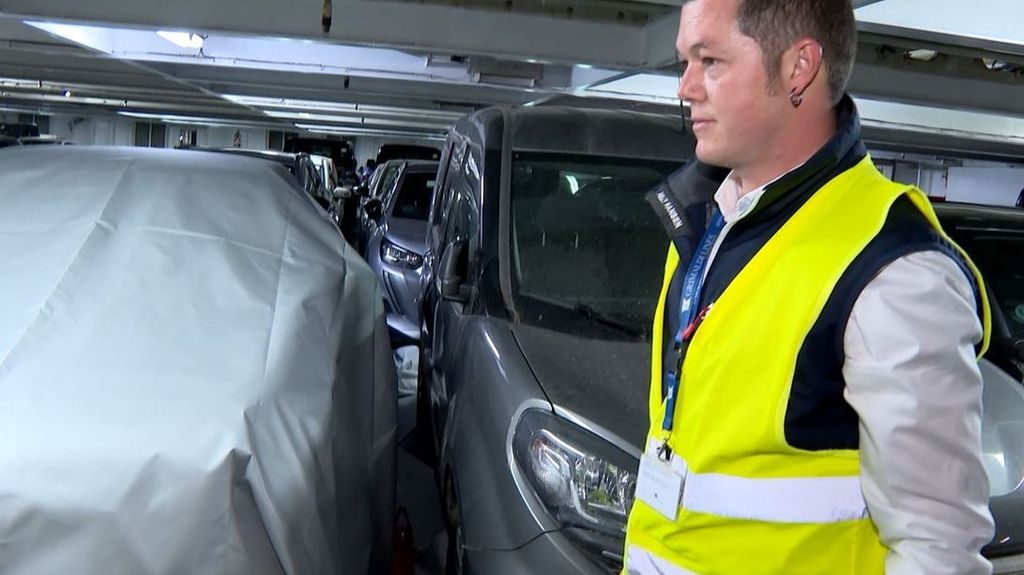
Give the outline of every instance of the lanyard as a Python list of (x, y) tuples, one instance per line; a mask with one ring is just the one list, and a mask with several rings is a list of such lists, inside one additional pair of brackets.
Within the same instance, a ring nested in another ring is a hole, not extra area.
[[(698, 310), (705, 279), (705, 272), (715, 245), (725, 226), (725, 222), (720, 212), (716, 210), (712, 219), (703, 235), (685, 276), (680, 298), (679, 329), (675, 337), (675, 345), (677, 349), (692, 337), (697, 327), (708, 309)], [(672, 432), (676, 398), (678, 394), (681, 364), (676, 370), (665, 374), (667, 388), (666, 409), (662, 427), (665, 432)]]

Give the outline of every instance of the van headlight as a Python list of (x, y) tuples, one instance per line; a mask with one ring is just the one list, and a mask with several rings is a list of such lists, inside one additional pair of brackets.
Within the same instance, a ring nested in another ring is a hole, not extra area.
[(638, 464), (636, 459), (598, 436), (548, 411), (533, 409), (524, 412), (518, 423), (513, 440), (514, 460), (534, 491), (550, 513), (570, 535), (574, 533), (587, 540), (587, 546), (597, 545), (609, 549), (612, 554), (621, 554), (627, 518), (633, 502)]

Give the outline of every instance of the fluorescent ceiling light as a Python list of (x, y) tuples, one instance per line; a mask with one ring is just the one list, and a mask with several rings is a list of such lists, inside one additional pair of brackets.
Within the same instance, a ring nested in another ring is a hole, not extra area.
[(347, 127), (316, 124), (295, 123), (295, 127), (299, 129), (316, 133), (350, 135), (384, 135), (398, 137), (439, 138), (443, 138), (442, 131), (430, 132), (421, 132), (385, 129), (377, 129), (366, 127), (351, 128)]
[(360, 123), (364, 119), (360, 116), (346, 116), (336, 115), (318, 114), (306, 112), (294, 112), (284, 111), (264, 110), (263, 113), (268, 116), (273, 118), (297, 120), (304, 120), (316, 122)]
[(210, 117), (176, 115), (168, 114), (119, 111), (119, 115), (132, 118), (163, 122), (168, 124), (179, 125), (212, 126), (210, 127), (258, 128), (281, 129), (281, 124), (266, 123)]
[(174, 44), (182, 48), (202, 49), (204, 45), (204, 40), (202, 36), (189, 32), (156, 31), (157, 35)]
[(346, 123), (357, 124), (361, 126), (391, 126), (399, 128), (414, 128), (443, 131), (448, 128), (453, 122), (446, 120), (438, 120), (433, 123), (417, 122), (413, 120), (401, 120), (356, 116), (343, 116), (318, 114), (302, 112), (263, 111), (266, 115), (273, 118), (324, 123)]
[(462, 112), (385, 106), (283, 98), (275, 98), (224, 94), (220, 96), (230, 102), (250, 107), (281, 110), (299, 110), (309, 112), (360, 112), (365, 114), (402, 116), (425, 117), (449, 120), (454, 120), (464, 115)]
[(330, 111), (353, 111), (357, 108), (354, 104), (281, 98), (272, 98), (223, 94), (221, 97), (229, 101), (240, 105), (263, 108), (306, 110), (312, 109)]

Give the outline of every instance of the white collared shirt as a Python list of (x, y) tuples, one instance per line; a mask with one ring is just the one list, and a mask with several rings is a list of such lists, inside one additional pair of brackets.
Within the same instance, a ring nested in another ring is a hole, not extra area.
[[(994, 525), (989, 509), (989, 481), (981, 459), (982, 379), (973, 348), (983, 338), (972, 286), (961, 269), (948, 255), (935, 251), (923, 251), (901, 257), (882, 269), (864, 288), (855, 303), (844, 334), (846, 399), (860, 417), (861, 486), (870, 514), (889, 553), (886, 559), (886, 575), (990, 575), (993, 567), (978, 551), (993, 537)], [(714, 196), (726, 224), (711, 253), (712, 262), (731, 227), (750, 214), (763, 196), (767, 184), (743, 195), (731, 173)]]

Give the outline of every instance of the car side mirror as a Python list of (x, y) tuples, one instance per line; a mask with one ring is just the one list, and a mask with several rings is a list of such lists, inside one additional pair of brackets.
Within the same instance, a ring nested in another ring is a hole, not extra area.
[(367, 215), (374, 221), (379, 223), (380, 220), (383, 214), (383, 203), (378, 199), (375, 198), (370, 200), (365, 204), (364, 209)]
[(333, 192), (333, 196), (335, 200), (346, 200), (352, 197), (352, 188), (341, 186), (334, 188)]
[(466, 303), (470, 300), (471, 286), (466, 285), (466, 277), (468, 265), (468, 248), (465, 240), (457, 240), (450, 245), (442, 259), (441, 295), (444, 300)]

